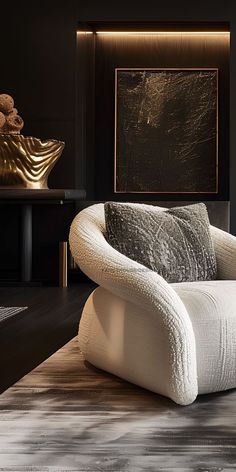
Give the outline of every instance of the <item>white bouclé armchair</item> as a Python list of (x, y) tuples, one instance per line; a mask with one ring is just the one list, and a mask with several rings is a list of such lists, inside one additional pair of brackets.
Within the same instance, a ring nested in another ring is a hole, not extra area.
[(70, 232), (70, 246), (73, 257), (83, 272), (100, 286), (90, 296), (84, 308), (79, 329), (79, 344), (86, 360), (98, 367), (145, 388), (170, 398), (178, 404), (185, 405), (192, 403), (198, 394), (220, 391), (236, 387), (236, 238), (218, 228), (211, 226), (211, 231), (217, 258), (218, 280), (203, 282), (189, 282), (169, 284), (158, 274), (121, 254), (108, 244), (105, 238), (104, 204), (95, 204), (80, 212), (73, 221)]

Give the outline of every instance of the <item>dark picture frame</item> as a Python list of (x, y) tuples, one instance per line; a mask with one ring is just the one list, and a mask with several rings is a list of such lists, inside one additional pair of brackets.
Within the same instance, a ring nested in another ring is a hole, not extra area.
[(218, 68), (115, 68), (115, 135), (114, 192), (119, 193), (212, 194), (218, 194)]

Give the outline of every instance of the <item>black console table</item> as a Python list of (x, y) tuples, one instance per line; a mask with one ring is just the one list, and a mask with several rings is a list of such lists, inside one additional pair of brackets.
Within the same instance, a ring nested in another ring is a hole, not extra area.
[(41, 204), (45, 205), (52, 204), (63, 205), (66, 203), (84, 200), (86, 196), (85, 190), (50, 189), (42, 190), (20, 189), (0, 189), (0, 205), (20, 205), (21, 209), (20, 226), (20, 257), (21, 261), (20, 266), (20, 283), (23, 284), (30, 285), (32, 281), (32, 251), (33, 247), (32, 228), (32, 220), (33, 206)]

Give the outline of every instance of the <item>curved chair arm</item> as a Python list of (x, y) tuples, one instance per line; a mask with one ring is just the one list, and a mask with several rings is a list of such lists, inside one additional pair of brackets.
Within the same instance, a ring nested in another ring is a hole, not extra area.
[(105, 238), (104, 204), (96, 204), (80, 212), (72, 222), (69, 239), (71, 251), (76, 262), (84, 273), (101, 286), (118, 296), (141, 307), (153, 316), (159, 317), (168, 347), (169, 356), (168, 363), (168, 371), (166, 377), (166, 389), (168, 396), (178, 403), (184, 405), (191, 403), (195, 400), (198, 392), (197, 385), (197, 375), (195, 341), (192, 325), (184, 304), (171, 286), (158, 274), (121, 254), (109, 245)]
[(211, 233), (213, 240), (215, 250), (216, 254), (217, 266), (218, 278), (222, 280), (236, 280), (236, 237), (218, 228), (211, 226)]

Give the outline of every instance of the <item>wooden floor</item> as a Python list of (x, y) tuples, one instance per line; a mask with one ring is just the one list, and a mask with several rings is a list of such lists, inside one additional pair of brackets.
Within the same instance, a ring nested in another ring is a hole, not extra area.
[(28, 310), (20, 313), (0, 329), (0, 392), (7, 388), (31, 370), (57, 350), (76, 335), (81, 314), (82, 308), (88, 296), (94, 288), (96, 284), (88, 283), (77, 283), (66, 288), (50, 287), (30, 287), (0, 288), (0, 306), (29, 306)]
[(45, 362), (0, 396), (1, 421), (0, 426), (0, 471), (29, 471), (120, 472), (155, 472), (159, 471), (232, 472), (236, 470), (236, 391), (199, 397), (195, 403), (186, 407), (179, 406), (167, 399), (137, 387), (99, 370), (83, 362), (76, 339), (71, 341)]

